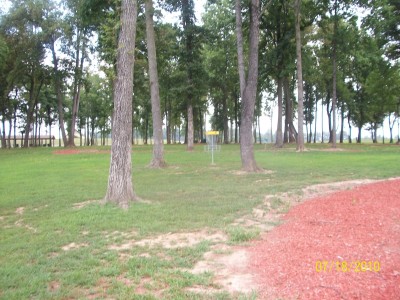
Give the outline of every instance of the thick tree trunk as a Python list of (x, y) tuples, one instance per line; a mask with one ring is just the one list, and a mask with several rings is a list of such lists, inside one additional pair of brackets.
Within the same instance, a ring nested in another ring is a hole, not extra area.
[(145, 6), (146, 22), (146, 28), (147, 44), (149, 67), (151, 102), (152, 109), (153, 131), (153, 138), (154, 142), (153, 147), (153, 157), (150, 166), (154, 168), (162, 168), (166, 166), (164, 159), (164, 150), (163, 139), (162, 122), (160, 102), (158, 72), (157, 68), (156, 51), (153, 17), (154, 10), (153, 7), (153, 0), (146, 0)]
[(296, 22), (295, 21), (296, 41), (296, 45), (297, 67), (298, 93), (298, 124), (297, 147), (297, 151), (304, 152), (304, 144), (303, 123), (304, 118), (303, 115), (303, 84), (302, 67), (301, 38), (300, 21), (301, 17), (300, 13), (301, 9), (301, 0), (295, 0)]
[(194, 124), (193, 109), (193, 105), (191, 104), (189, 104), (187, 108), (187, 118), (188, 116), (187, 125), (187, 151), (193, 151), (194, 147)]
[(277, 118), (278, 118), (277, 122), (276, 141), (275, 145), (278, 149), (283, 147), (283, 133), (282, 129), (283, 107), (283, 96), (282, 92), (283, 86), (283, 78), (279, 77), (277, 81), (277, 87), (278, 107), (278, 114)]
[[(251, 6), (250, 12), (251, 16), (250, 26), (249, 61), (248, 73), (244, 88), (241, 85), (242, 97), (241, 117), (240, 128), (240, 145), (241, 153), (242, 169), (248, 172), (255, 172), (261, 169), (256, 164), (254, 153), (253, 146), (252, 128), (257, 91), (258, 75), (258, 57), (259, 35), (259, 14), (260, 4), (259, 0), (251, 0), (250, 6)], [(239, 40), (241, 36), (242, 28), (241, 19), (237, 19), (241, 12), (240, 0), (236, 0), (236, 7), (238, 42), (238, 57), (242, 57), (239, 61), (240, 80), (242, 84), (244, 71), (240, 65), (243, 58), (243, 44), (239, 45)]]
[(122, 0), (121, 29), (118, 43), (117, 66), (117, 76), (114, 91), (114, 109), (112, 135), (111, 158), (107, 192), (105, 197), (105, 201), (116, 203), (122, 208), (127, 209), (130, 201), (138, 200), (133, 190), (132, 177), (131, 143), (132, 133), (132, 107), (133, 85), (133, 74), (135, 45), (137, 10), (137, 4), (136, 0)]

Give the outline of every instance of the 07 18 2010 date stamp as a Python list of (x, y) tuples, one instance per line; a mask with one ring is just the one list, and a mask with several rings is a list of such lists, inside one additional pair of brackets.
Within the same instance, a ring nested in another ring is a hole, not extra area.
[(358, 273), (367, 272), (380, 272), (381, 268), (381, 265), (379, 261), (360, 261), (362, 260), (351, 261), (339, 260), (341, 261), (325, 260), (317, 260), (315, 264), (315, 268), (316, 272), (320, 273), (325, 272), (341, 272), (345, 273), (350, 272)]

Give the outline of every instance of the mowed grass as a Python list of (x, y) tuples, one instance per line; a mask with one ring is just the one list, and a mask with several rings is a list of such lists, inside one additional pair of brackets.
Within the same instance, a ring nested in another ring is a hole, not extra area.
[[(68, 155), (54, 154), (57, 148), (0, 150), (0, 299), (85, 299), (89, 298), (140, 299), (164, 298), (169, 299), (203, 298), (185, 289), (197, 285), (212, 287), (211, 274), (194, 275), (188, 272), (210, 247), (210, 242), (204, 242), (192, 247), (169, 249), (142, 247), (133, 247), (126, 251), (128, 258), (122, 261), (118, 251), (110, 249), (110, 244), (123, 244), (128, 238), (125, 234), (134, 232), (134, 239), (138, 240), (171, 232), (190, 232), (203, 229), (224, 231), (232, 237), (232, 242), (246, 240), (255, 236), (231, 226), (234, 220), (246, 214), (263, 201), (265, 195), (283, 192), (297, 192), (303, 187), (313, 184), (364, 178), (377, 179), (400, 176), (400, 145), (340, 145), (341, 151), (329, 151), (329, 145), (307, 145), (309, 151), (297, 154), (293, 145), (278, 150), (268, 145), (255, 145), (256, 160), (261, 167), (271, 172), (255, 174), (244, 174), (240, 172), (239, 145), (222, 145), (222, 151), (215, 155), (216, 165), (212, 166), (210, 154), (203, 151), (203, 146), (197, 146), (193, 152), (187, 152), (184, 145), (165, 146), (168, 168), (161, 170), (147, 168), (151, 158), (151, 146), (133, 146), (133, 180), (136, 193), (145, 201), (133, 204), (127, 212), (112, 205), (101, 206), (97, 201), (78, 209), (73, 207), (75, 203), (102, 199), (106, 191), (110, 154), (108, 148), (76, 148), (83, 153)], [(223, 293), (212, 296), (221, 299), (228, 299), (229, 295)], [(65, 245), (76, 246), (70, 250), (62, 250)]]

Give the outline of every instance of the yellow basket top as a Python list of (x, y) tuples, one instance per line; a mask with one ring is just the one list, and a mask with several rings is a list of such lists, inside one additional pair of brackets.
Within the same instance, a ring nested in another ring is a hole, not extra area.
[(207, 130), (206, 135), (219, 135), (219, 131), (208, 131)]

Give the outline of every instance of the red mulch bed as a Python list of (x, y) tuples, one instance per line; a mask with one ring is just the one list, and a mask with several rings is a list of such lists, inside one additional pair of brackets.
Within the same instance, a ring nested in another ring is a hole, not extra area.
[[(285, 215), (283, 224), (263, 236), (263, 240), (258, 242), (247, 251), (250, 251), (252, 272), (256, 275), (259, 286), (259, 299), (400, 299), (400, 179), (359, 186), (349, 191), (343, 191), (310, 200), (293, 208)], [(360, 268), (360, 261), (365, 261), (372, 270)], [(317, 261), (327, 261), (326, 268), (318, 264), (319, 273), (316, 269)], [(344, 268), (343, 262), (347, 262), (348, 268)], [(380, 263), (380, 271), (376, 270)]]

